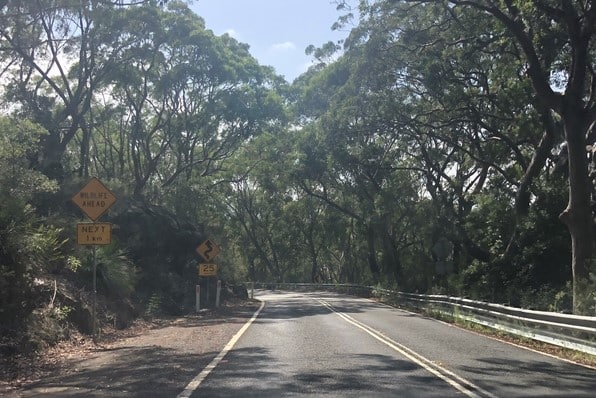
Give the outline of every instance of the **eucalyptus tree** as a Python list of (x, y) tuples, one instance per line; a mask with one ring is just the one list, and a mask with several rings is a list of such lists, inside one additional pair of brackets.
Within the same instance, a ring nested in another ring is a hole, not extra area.
[[(40, 168), (56, 178), (61, 175), (61, 157), (66, 149), (66, 145), (74, 136), (80, 126), (85, 124), (83, 119), (89, 108), (90, 93), (88, 87), (93, 74), (89, 46), (82, 42), (82, 37), (87, 37), (92, 25), (86, 8), (80, 8), (80, 2), (64, 2), (60, 4), (39, 1), (29, 2), (9, 1), (2, 9), (1, 47), (3, 63), (2, 76), (8, 87), (6, 101), (22, 104), (21, 111), (46, 127), (50, 132), (43, 140), (43, 149), (40, 154)], [(74, 60), (80, 61), (80, 67), (76, 73), (69, 75), (69, 64)]]
[(249, 277), (254, 280), (270, 280), (303, 282), (356, 281), (366, 281), (355, 271), (357, 255), (351, 256), (359, 242), (353, 243), (354, 229), (339, 212), (318, 199), (304, 192), (296, 176), (302, 173), (304, 154), (299, 145), (308, 139), (300, 126), (275, 126), (271, 125), (264, 133), (246, 143), (241, 150), (235, 153), (226, 170), (214, 177), (219, 182), (213, 186), (214, 207), (219, 215), (225, 215), (225, 228), (227, 239), (233, 241), (239, 252), (243, 253), (243, 261), (247, 263)]
[[(97, 113), (97, 122), (107, 124), (108, 128), (99, 126), (100, 138), (94, 147), (94, 156), (100, 172), (113, 173), (117, 165), (124, 178), (134, 180), (133, 195), (143, 196), (149, 184), (156, 193), (155, 199), (160, 198), (164, 189), (174, 188), (178, 179), (186, 180), (217, 173), (224, 163), (241, 144), (270, 124), (283, 117), (280, 102), (276, 94), (276, 87), (281, 81), (269, 68), (261, 66), (248, 52), (248, 47), (227, 35), (218, 37), (205, 28), (204, 21), (181, 2), (168, 2), (166, 9), (147, 5), (118, 10), (101, 29), (103, 40), (111, 45), (103, 53), (102, 61), (109, 70), (98, 90), (97, 103), (102, 112)], [(108, 146), (101, 145), (101, 140), (111, 142)]]
[[(577, 311), (587, 301), (578, 299), (579, 289), (585, 292), (589, 283), (589, 262), (593, 238), (585, 147), (592, 142), (595, 114), (593, 61), (595, 15), (594, 2), (548, 1), (509, 2), (475, 1), (405, 1), (361, 2), (362, 20), (352, 40), (366, 41), (374, 56), (386, 57), (398, 84), (405, 81), (420, 102), (427, 105), (426, 114), (415, 114), (429, 125), (421, 131), (442, 127), (438, 142), (446, 147), (439, 152), (449, 154), (449, 148), (456, 148), (477, 164), (477, 171), (468, 174), (473, 193), (486, 181), (497, 178), (503, 181), (502, 187), (511, 191), (515, 221), (527, 214), (533, 183), (548, 162), (552, 151), (560, 141), (559, 132), (563, 132), (569, 167), (569, 203), (561, 218), (569, 228), (573, 246), (572, 267)], [(517, 233), (514, 229), (501, 253), (512, 254)], [(443, 167), (443, 179), (446, 183), (454, 170)], [(462, 146), (461, 138), (478, 136)], [(415, 63), (404, 62), (406, 53)]]
[[(25, 2), (7, 0), (0, 6), (0, 22), (4, 28), (0, 31), (1, 77), (6, 89), (4, 99), (10, 111), (15, 111), (43, 125), (50, 133), (42, 138), (42, 144), (35, 163), (36, 167), (52, 177), (64, 178), (62, 159), (70, 143), (80, 131), (83, 138), (79, 141), (78, 172), (83, 175), (88, 173), (88, 153), (93, 123), (90, 116), (92, 98), (95, 88), (102, 79), (106, 69), (97, 60), (99, 49), (106, 43), (101, 43), (96, 33), (97, 27), (107, 22), (113, 9), (124, 9), (131, 6), (128, 1), (70, 1), (38, 0)], [(143, 3), (157, 5), (156, 1), (134, 1), (136, 5)]]
[(401, 276), (400, 250), (412, 244), (413, 235), (409, 234), (408, 221), (419, 191), (412, 179), (409, 167), (402, 162), (406, 153), (399, 144), (399, 133), (400, 125), (388, 124), (383, 115), (394, 103), (386, 98), (373, 74), (364, 73), (362, 65), (367, 62), (364, 54), (345, 54), (336, 62), (298, 81), (296, 89), (302, 91), (302, 96), (296, 107), (298, 118), (308, 121), (300, 147), (301, 157), (294, 175), (302, 190), (310, 195), (323, 201), (331, 208), (354, 220), (358, 229), (358, 241), (365, 243), (366, 248), (360, 259), (365, 261), (373, 278), (378, 281), (387, 278), (392, 281), (399, 280)]
[[(384, 93), (387, 98), (396, 98), (395, 104), (385, 117), (399, 121), (406, 127), (401, 130), (411, 155), (421, 166), (429, 193), (448, 190), (450, 197), (437, 202), (456, 203), (455, 209), (470, 208), (468, 202), (480, 190), (489, 178), (498, 177), (514, 189), (517, 185), (517, 167), (526, 170), (530, 161), (527, 152), (537, 146), (540, 136), (536, 113), (526, 102), (529, 95), (528, 85), (516, 80), (514, 76), (501, 77), (511, 63), (507, 57), (497, 55), (510, 53), (501, 37), (487, 26), (477, 27), (474, 15), (459, 15), (456, 23), (449, 21), (453, 16), (416, 8), (400, 14), (393, 14), (380, 7), (371, 11), (370, 19), (364, 20), (349, 42), (351, 50), (361, 45), (366, 48), (368, 58), (376, 60), (366, 62), (363, 70), (372, 69), (371, 75), (385, 76)], [(427, 21), (430, 26), (425, 32), (418, 32), (417, 28), (421, 21)], [(467, 34), (464, 40), (458, 36)], [(492, 83), (501, 78), (497, 85)]]
[(225, 230), (229, 240), (235, 241), (243, 255), (243, 259), (248, 265), (248, 275), (252, 280), (303, 281), (301, 251), (299, 228), (295, 218), (291, 217), (288, 208), (294, 200), (291, 188), (286, 183), (285, 171), (289, 161), (289, 147), (278, 129), (270, 129), (252, 140), (236, 152), (226, 171), (221, 173), (216, 177), (219, 181), (213, 188), (214, 208), (225, 220)]
[(297, 259), (297, 264), (304, 264), (302, 272), (302, 279), (314, 283), (326, 283), (338, 280), (333, 277), (330, 264), (326, 263), (325, 249), (329, 244), (329, 240), (324, 227), (324, 220), (326, 216), (325, 205), (309, 196), (305, 195), (301, 197), (295, 194), (291, 201), (288, 201), (285, 207), (288, 222), (292, 224), (296, 233), (294, 243), (298, 248), (299, 257)]

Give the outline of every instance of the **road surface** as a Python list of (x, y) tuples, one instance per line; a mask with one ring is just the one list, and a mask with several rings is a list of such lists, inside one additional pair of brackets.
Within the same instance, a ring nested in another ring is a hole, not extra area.
[(259, 314), (227, 352), (223, 352), (188, 384), (178, 397), (275, 397), (288, 396), (369, 397), (596, 397), (596, 371), (496, 340), (437, 321), (389, 307), (370, 300), (328, 293), (263, 292), (257, 297), (265, 303)]

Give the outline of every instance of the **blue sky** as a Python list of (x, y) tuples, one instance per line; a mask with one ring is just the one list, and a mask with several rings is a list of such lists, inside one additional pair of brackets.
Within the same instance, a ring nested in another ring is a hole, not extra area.
[(217, 35), (228, 33), (239, 41), (249, 45), (251, 53), (261, 64), (273, 66), (278, 74), (284, 75), (289, 82), (305, 71), (311, 63), (312, 57), (305, 55), (305, 48), (312, 43), (317, 47), (329, 41), (344, 39), (347, 35), (347, 31), (332, 31), (331, 27), (341, 14), (332, 0), (195, 0), (189, 5), (193, 11), (204, 18), (207, 27)]

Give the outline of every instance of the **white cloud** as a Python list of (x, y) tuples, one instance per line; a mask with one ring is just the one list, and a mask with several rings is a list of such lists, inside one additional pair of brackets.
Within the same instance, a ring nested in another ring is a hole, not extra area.
[(270, 51), (275, 52), (285, 52), (290, 51), (295, 49), (296, 47), (294, 43), (290, 41), (285, 41), (287, 42), (273, 44), (270, 48)]
[(233, 29), (228, 29), (223, 33), (226, 34), (227, 34), (232, 37), (238, 40), (240, 35)]
[(315, 63), (312, 59), (306, 60), (308, 61), (303, 62), (299, 69), (299, 74), (301, 74), (307, 71), (310, 67), (314, 65)]

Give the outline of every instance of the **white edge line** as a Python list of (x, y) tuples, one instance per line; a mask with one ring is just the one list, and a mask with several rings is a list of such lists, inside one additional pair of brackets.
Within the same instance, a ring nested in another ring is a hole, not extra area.
[(263, 299), (259, 308), (253, 315), (231, 339), (211, 362), (187, 385), (181, 393), (177, 395), (177, 398), (189, 398), (205, 379), (218, 365), (233, 347), (249, 327), (256, 319), (265, 305), (265, 301)]

